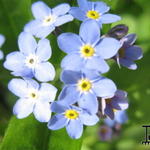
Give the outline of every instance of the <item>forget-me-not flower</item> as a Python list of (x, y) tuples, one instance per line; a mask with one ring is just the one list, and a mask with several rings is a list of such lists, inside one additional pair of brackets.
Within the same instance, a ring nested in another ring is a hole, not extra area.
[(116, 91), (116, 86), (112, 80), (106, 78), (99, 75), (96, 71), (90, 70), (85, 70), (82, 72), (77, 72), (69, 70), (65, 70), (62, 72), (61, 79), (65, 84), (66, 85), (62, 91), (59, 97), (59, 99), (63, 99), (66, 97), (67, 97), (65, 101), (69, 104), (73, 104), (77, 102), (78, 102), (79, 106), (83, 108), (88, 110), (91, 113), (97, 113), (98, 111), (98, 102), (97, 97), (113, 97)]
[(101, 107), (100, 105), (102, 113), (102, 114), (107, 116), (111, 118), (112, 119), (114, 119), (115, 115), (115, 112), (119, 110), (124, 110), (128, 108), (128, 107), (127, 93), (126, 92), (121, 90), (118, 90), (116, 91), (114, 96), (109, 98), (107, 97), (108, 98), (103, 98), (99, 101), (101, 101)]
[(122, 18), (117, 15), (111, 14), (106, 12), (108, 12), (110, 8), (111, 7), (109, 7), (103, 2), (93, 2), (85, 0), (77, 0), (78, 2), (79, 7), (72, 7), (70, 11), (70, 14), (72, 14), (74, 18), (75, 18), (81, 21), (84, 21), (88, 19), (96, 20), (101, 28), (102, 26), (102, 24), (106, 24), (115, 22), (121, 20), (121, 19)]
[(73, 16), (68, 13), (70, 9), (70, 8), (69, 4), (64, 3), (57, 6), (52, 9), (47, 6), (44, 2), (40, 1), (39, 1), (32, 4), (32, 11), (33, 15), (35, 18), (36, 19), (32, 21), (25, 25), (25, 26), (24, 30), (31, 33), (37, 37), (40, 38), (44, 38), (49, 35), (52, 31), (54, 31), (56, 27), (57, 27), (73, 20)]
[(61, 66), (64, 69), (70, 70), (74, 70), (78, 71), (83, 69), (84, 68), (92, 69), (97, 70), (102, 73), (106, 72), (109, 70), (109, 66), (107, 64), (104, 60), (104, 59), (108, 59), (116, 55), (121, 45), (119, 41), (113, 38), (108, 37), (102, 38), (100, 38), (100, 30), (98, 25), (96, 21), (91, 20), (87, 20), (81, 24), (79, 35), (71, 33), (65, 33), (61, 34), (58, 38), (58, 42), (59, 48), (68, 54), (62, 61)]
[(51, 102), (53, 102), (55, 98), (57, 90), (53, 85), (47, 83), (43, 83), (39, 85), (35, 80), (29, 79), (13, 79), (9, 82), (8, 86), (9, 90), (14, 94), (19, 97), (19, 99), (14, 106), (13, 111), (14, 113), (19, 119), (24, 118), (28, 116), (33, 112), (34, 115), (37, 120), (41, 122), (48, 122), (51, 116), (50, 103)]
[(70, 137), (74, 139), (77, 139), (81, 137), (83, 130), (83, 125), (92, 126), (96, 124), (99, 120), (99, 119), (96, 114), (91, 114), (89, 113), (85, 110), (79, 107), (72, 105), (63, 104), (58, 102), (54, 102), (51, 107), (52, 111), (53, 112), (57, 113), (56, 115), (52, 116), (48, 124), (48, 128), (52, 130), (57, 130), (66, 127), (67, 132)]
[(22, 32), (19, 36), (18, 43), (20, 51), (16, 51), (11, 53), (7, 55), (6, 60), (4, 63), (4, 67), (12, 71), (12, 74), (16, 76), (28, 77), (30, 78), (34, 77), (38, 80), (44, 82), (49, 81), (54, 79), (55, 75), (55, 70), (53, 66), (48, 60), (51, 56), (51, 52), (52, 53), (50, 44), (49, 40), (45, 39), (42, 39), (38, 41), (38, 44), (32, 35), (28, 33), (24, 32)]
[(133, 70), (137, 69), (137, 66), (135, 62), (133, 61), (141, 59), (143, 56), (142, 49), (138, 46), (134, 45), (134, 44), (136, 40), (136, 35), (134, 34), (129, 34), (125, 36), (119, 41), (122, 43), (122, 47), (119, 49), (118, 53), (115, 58), (119, 66), (120, 66), (120, 64), (123, 66)]
[[(0, 48), (1, 48), (5, 41), (5, 37), (1, 34), (0, 35)], [(0, 49), (0, 60), (3, 59), (4, 55), (2, 51)]]

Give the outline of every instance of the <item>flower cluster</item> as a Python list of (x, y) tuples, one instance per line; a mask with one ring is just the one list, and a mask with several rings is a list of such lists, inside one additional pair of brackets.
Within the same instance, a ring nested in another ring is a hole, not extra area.
[[(95, 125), (101, 117), (108, 117), (112, 120), (116, 118), (116, 112), (127, 109), (128, 107), (127, 93), (125, 91), (119, 90), (112, 80), (104, 77), (103, 73), (108, 72), (110, 68), (107, 62), (108, 59), (113, 59), (120, 65), (120, 64), (130, 69), (136, 69), (136, 64), (132, 61), (142, 58), (142, 50), (137, 46), (133, 45), (136, 39), (134, 34), (118, 36), (112, 36), (115, 35), (119, 35), (117, 29), (111, 29), (111, 31), (105, 35), (101, 35), (102, 24), (106, 24), (118, 21), (122, 18), (118, 16), (107, 12), (111, 9), (103, 2), (95, 2), (84, 0), (77, 0), (79, 7), (70, 7), (69, 4), (61, 4), (51, 9), (43, 1), (35, 2), (32, 6), (32, 12), (35, 19), (26, 24), (23, 32), (19, 35), (18, 40), (19, 51), (16, 51), (8, 54), (4, 63), (4, 67), (11, 71), (11, 74), (17, 77), (22, 77), (23, 79), (16, 78), (11, 80), (8, 85), (9, 90), (19, 98), (14, 107), (13, 111), (17, 118), (25, 118), (33, 112), (35, 118), (41, 122), (48, 122), (48, 128), (52, 130), (57, 130), (66, 127), (67, 132), (70, 137), (76, 139), (80, 138), (82, 134), (84, 125), (89, 126)], [(64, 24), (73, 20), (75, 18), (82, 21), (79, 31), (79, 35), (74, 33), (63, 33), (58, 36), (57, 42), (60, 49), (67, 54), (63, 59), (61, 63), (62, 72), (60, 76), (61, 81), (65, 84), (55, 103), (54, 101), (56, 96), (57, 90), (54, 86), (46, 82), (52, 81), (55, 76), (55, 70), (52, 64), (49, 62), (52, 52), (49, 40), (45, 38), (59, 26)], [(51, 118), (51, 112), (56, 113)], [(40, 83), (36, 81), (43, 82), (45, 83)]]

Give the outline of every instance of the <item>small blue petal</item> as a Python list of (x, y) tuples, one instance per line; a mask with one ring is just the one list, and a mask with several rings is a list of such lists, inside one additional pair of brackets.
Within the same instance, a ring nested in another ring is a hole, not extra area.
[(115, 114), (115, 118), (116, 122), (123, 124), (124, 123), (128, 120), (128, 117), (125, 111), (117, 111)]
[(94, 45), (100, 40), (100, 31), (99, 26), (97, 22), (93, 20), (88, 20), (86, 21), (81, 24), (79, 34), (82, 39), (85, 43), (85, 44), (89, 44)]
[(31, 54), (31, 53), (34, 54), (37, 47), (37, 45), (36, 41), (32, 35), (29, 33), (23, 32), (19, 35), (18, 42), (18, 43), (20, 51), (26, 55)]
[(106, 24), (116, 22), (121, 20), (121, 17), (117, 15), (111, 14), (103, 14), (100, 19), (103, 24)]
[(33, 101), (29, 99), (19, 99), (16, 103), (13, 108), (13, 113), (18, 117), (16, 118), (20, 119), (24, 118), (30, 115), (33, 111), (34, 105), (35, 105), (35, 101)]
[(99, 71), (100, 73), (104, 73), (108, 72), (109, 68), (108, 64), (105, 62), (105, 60), (100, 57), (94, 56), (95, 57), (91, 57), (93, 58), (88, 60), (87, 61), (85, 65), (88, 69), (91, 69)]
[(49, 102), (37, 101), (39, 102), (36, 102), (33, 112), (36, 119), (41, 122), (48, 122), (50, 120), (51, 114), (50, 106)]
[(55, 23), (53, 24), (57, 27), (64, 24), (69, 22), (73, 20), (75, 18), (71, 17), (73, 16), (68, 14), (66, 15), (65, 15), (58, 17)]
[(82, 56), (81, 58), (79, 53), (75, 53), (73, 54), (69, 54), (63, 58), (62, 62), (61, 63), (61, 67), (66, 70), (70, 70), (79, 71), (83, 68), (84, 65)]
[(81, 115), (80, 113), (80, 118), (83, 124), (88, 126), (92, 126), (96, 124), (99, 120), (98, 116), (95, 114), (92, 115), (87, 113), (82, 113)]
[(102, 2), (94, 2), (95, 4), (94, 10), (97, 11), (102, 14), (108, 12), (110, 8), (110, 7), (107, 6), (106, 3)]
[(114, 119), (114, 113), (112, 107), (108, 104), (107, 104), (105, 109), (104, 112), (106, 115), (112, 119)]
[(0, 35), (0, 47), (2, 47), (2, 45), (3, 45), (5, 41), (5, 37), (1, 34)]
[(71, 33), (64, 33), (60, 35), (57, 40), (59, 48), (62, 50), (66, 53), (78, 52), (79, 51), (81, 46), (82, 46), (82, 42), (79, 36), (75, 34)]
[(78, 103), (80, 107), (85, 109), (91, 113), (92, 114), (94, 114), (98, 112), (98, 101), (96, 95), (93, 93), (88, 93), (84, 95), (84, 97), (83, 95), (81, 99), (79, 99)]
[(73, 17), (81, 21), (85, 20), (86, 18), (85, 13), (83, 11), (82, 12), (80, 8), (76, 7), (71, 7), (71, 8), (69, 12)]
[(55, 75), (55, 69), (51, 63), (47, 62), (45, 62), (38, 64), (35, 68), (35, 78), (42, 82), (52, 81), (54, 79)]
[(47, 39), (43, 39), (39, 41), (38, 44), (36, 54), (38, 57), (40, 61), (47, 61), (51, 56), (52, 52), (49, 40)]
[(105, 78), (102, 79), (98, 81), (93, 83), (93, 90), (96, 94), (98, 97), (109, 97), (114, 96), (115, 93), (117, 89), (116, 86), (112, 80)]
[(136, 34), (129, 34), (127, 35), (120, 40), (124, 42), (125, 43), (123, 43), (125, 47), (131, 45), (133, 45), (135, 42), (137, 38)]
[(78, 4), (80, 9), (86, 11), (89, 9), (87, 0), (77, 0)]
[(12, 79), (8, 84), (8, 88), (11, 92), (17, 96), (22, 98), (26, 97), (27, 93), (28, 86), (26, 81), (25, 83), (25, 80), (19, 79)]
[(66, 119), (63, 114), (59, 114), (54, 116), (50, 119), (50, 120), (48, 124), (48, 128), (52, 130), (57, 130), (65, 127), (68, 123), (67, 117)]
[(4, 55), (2, 51), (0, 49), (0, 60), (4, 58)]
[(142, 49), (140, 47), (136, 46), (131, 46), (125, 49), (125, 56), (127, 59), (134, 60), (138, 60), (142, 58), (143, 56)]
[(80, 80), (82, 76), (81, 72), (79, 72), (68, 70), (64, 70), (61, 75), (61, 81), (62, 81), (66, 84), (77, 84), (78, 80)]
[(70, 9), (70, 8), (69, 4), (65, 3), (63, 4), (58, 5), (52, 9), (52, 13), (57, 16), (65, 15)]
[(121, 58), (120, 57), (119, 62), (122, 66), (129, 68), (127, 69), (136, 70), (137, 68), (137, 66), (132, 60)]
[(44, 2), (40, 1), (33, 3), (32, 6), (32, 10), (33, 16), (37, 19), (44, 19), (44, 17), (49, 16), (51, 14), (51, 10)]
[(66, 127), (67, 132), (70, 137), (74, 139), (77, 139), (81, 137), (83, 130), (83, 125), (79, 119), (75, 119), (77, 120), (70, 120), (67, 126)]
[(104, 38), (98, 43), (100, 44), (97, 44), (95, 48), (97, 53), (104, 59), (108, 59), (116, 55), (118, 51), (121, 46), (121, 43), (117, 40), (113, 38)]

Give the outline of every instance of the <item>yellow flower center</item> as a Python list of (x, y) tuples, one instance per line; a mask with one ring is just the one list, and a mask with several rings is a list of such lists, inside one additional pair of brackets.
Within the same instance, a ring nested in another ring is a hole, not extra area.
[(29, 54), (31, 55), (27, 56), (25, 62), (26, 66), (28, 66), (30, 68), (35, 68), (35, 67), (38, 63), (39, 62), (39, 58), (35, 55), (33, 54)]
[(81, 79), (80, 81), (79, 79), (78, 86), (79, 91), (84, 92), (88, 92), (92, 87), (92, 83), (87, 79)]
[(112, 100), (111, 98), (107, 98), (109, 99), (105, 99), (106, 103), (106, 104), (110, 104)]
[(65, 113), (65, 117), (69, 119), (77, 119), (79, 115), (79, 113), (75, 110), (67, 110)]
[(124, 48), (120, 48), (119, 53), (119, 57), (122, 58), (125, 56), (125, 49)]
[(93, 47), (89, 45), (84, 45), (83, 48), (82, 46), (80, 51), (82, 56), (86, 58), (92, 57), (94, 55), (95, 51)]
[(92, 10), (89, 10), (86, 15), (87, 17), (91, 19), (95, 19), (95, 20), (99, 18), (100, 18), (100, 14), (96, 11)]
[(37, 91), (33, 89), (29, 89), (29, 92), (28, 97), (31, 99), (38, 99), (39, 96), (38, 91)]

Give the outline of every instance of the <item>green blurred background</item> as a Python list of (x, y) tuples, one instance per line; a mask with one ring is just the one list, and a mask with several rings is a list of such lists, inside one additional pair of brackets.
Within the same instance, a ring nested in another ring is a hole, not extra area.
[[(149, 67), (150, 63), (150, 0), (103, 0), (112, 7), (111, 12), (119, 15), (123, 18), (121, 21), (111, 25), (113, 27), (114, 25), (122, 23), (128, 25), (129, 29), (129, 33), (136, 33), (138, 37), (136, 44), (141, 46), (143, 50), (144, 54), (143, 58), (137, 62), (138, 68), (135, 72), (124, 68), (119, 69), (117, 65), (112, 62), (111, 65), (111, 69), (107, 76), (113, 80), (117, 85), (119, 89), (127, 90), (130, 106), (127, 112), (129, 119), (127, 123), (123, 125), (120, 136), (115, 138), (108, 142), (102, 142), (99, 137), (99, 130), (100, 124), (93, 127), (86, 128), (83, 138), (82, 150), (149, 150), (150, 146), (141, 145), (141, 141), (144, 140), (144, 128), (142, 128), (142, 125), (150, 125), (150, 81), (150, 71)], [(32, 19), (32, 16), (30, 8), (33, 1), (35, 0), (0, 0), (0, 33), (4, 34), (6, 38), (6, 42), (2, 48), (5, 54), (17, 50), (17, 36), (22, 30), (25, 23)], [(9, 81), (12, 77), (9, 72), (3, 68), (3, 61), (0, 61), (0, 144), (10, 121), (12, 114), (12, 108), (17, 98), (7, 90), (7, 85)], [(60, 89), (61, 87), (61, 83), (59, 80), (60, 66), (60, 62), (64, 55), (58, 48), (56, 45), (56, 38), (53, 34), (48, 37), (51, 41), (51, 43), (53, 50), (53, 55), (50, 61), (54, 64), (57, 69), (57, 77), (53, 83)], [(79, 24), (78, 20), (63, 26), (62, 29), (65, 32), (78, 32)], [(36, 121), (32, 118), (31, 120), (35, 123), (39, 133), (33, 135), (40, 136), (40, 133), (46, 133), (44, 136), (47, 142), (48, 131), (49, 132), (46, 128), (46, 124), (41, 124)], [(71, 5), (76, 4), (76, 0), (44, 0), (48, 5), (53, 7), (59, 3), (68, 1)], [(103, 33), (107, 32), (110, 27), (109, 25), (104, 25)], [(11, 120), (10, 129), (14, 122), (16, 123), (14, 126), (18, 125), (15, 117)], [(29, 122), (30, 117), (22, 120), (22, 126), (24, 127), (23, 123)], [(46, 150), (49, 148), (39, 148), (40, 146), (38, 144), (36, 150)], [(5, 139), (11, 138), (11, 137), (8, 131)], [(15, 149), (6, 148), (6, 150), (17, 150), (17, 148)], [(27, 136), (22, 133), (21, 136)], [(18, 129), (19, 132), (23, 131)], [(37, 145), (37, 142), (33, 143)], [(24, 150), (23, 148), (18, 150)], [(1, 150), (5, 150), (4, 148)]]

